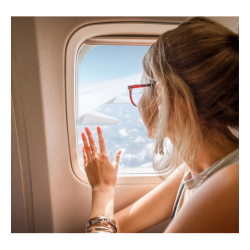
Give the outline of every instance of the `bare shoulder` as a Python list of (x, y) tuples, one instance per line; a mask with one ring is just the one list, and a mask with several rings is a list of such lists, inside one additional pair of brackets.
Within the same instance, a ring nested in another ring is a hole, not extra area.
[(204, 233), (239, 233), (239, 164), (235, 164), (230, 166), (229, 166), (222, 169), (209, 178), (200, 188), (196, 190), (192, 196), (185, 205), (184, 205), (179, 213), (169, 226), (166, 232), (181, 232)]
[(234, 164), (224, 168), (219, 171), (212, 176), (211, 179), (214, 178), (212, 179), (220, 178), (225, 177), (223, 178), (227, 177), (229, 181), (230, 180), (233, 181), (238, 181), (239, 173), (239, 163), (235, 164)]

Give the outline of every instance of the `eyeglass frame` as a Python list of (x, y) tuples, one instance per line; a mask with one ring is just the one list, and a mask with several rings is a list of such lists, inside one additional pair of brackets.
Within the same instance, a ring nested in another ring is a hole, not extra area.
[(139, 85), (129, 85), (128, 87), (131, 103), (136, 107), (138, 106), (133, 102), (132, 95), (132, 90), (135, 88), (151, 87), (154, 85), (152, 84), (143, 84)]

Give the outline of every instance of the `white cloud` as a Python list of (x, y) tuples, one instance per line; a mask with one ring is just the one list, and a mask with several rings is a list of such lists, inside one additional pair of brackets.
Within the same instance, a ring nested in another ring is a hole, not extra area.
[(127, 115), (123, 116), (126, 118), (129, 117), (128, 113)]
[(106, 108), (106, 111), (109, 112), (112, 110), (110, 108)]
[(151, 155), (152, 155), (152, 147), (153, 143), (148, 143), (150, 144), (147, 144), (145, 148), (140, 152), (133, 154), (121, 154), (121, 158), (126, 159), (137, 159), (139, 161), (143, 161), (148, 154)]
[(142, 123), (143, 123), (142, 119), (140, 118), (137, 120)]
[(133, 141), (136, 142), (145, 142), (145, 139), (141, 136), (137, 136), (135, 140)]
[(134, 128), (136, 129), (132, 129), (131, 131), (138, 131), (138, 129)]
[(129, 136), (126, 131), (126, 129), (122, 129), (118, 131), (120, 132), (118, 133), (120, 133), (122, 137), (126, 137)]

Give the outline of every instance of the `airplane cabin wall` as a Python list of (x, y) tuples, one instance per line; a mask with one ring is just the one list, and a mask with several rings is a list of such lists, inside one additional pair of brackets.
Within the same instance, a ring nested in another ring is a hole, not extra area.
[(11, 172), (11, 207), (11, 232), (14, 233), (25, 233), (26, 231), (26, 220), (25, 216), (24, 199), (23, 195), (22, 182), (20, 164), (18, 150), (18, 145), (16, 133), (16, 129), (15, 125), (13, 107), (11, 107), (11, 161), (12, 165)]

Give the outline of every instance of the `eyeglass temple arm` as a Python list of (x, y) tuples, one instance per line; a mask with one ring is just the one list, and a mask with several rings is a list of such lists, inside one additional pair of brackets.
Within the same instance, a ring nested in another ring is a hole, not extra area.
[(132, 89), (133, 88), (129, 89), (130, 99), (132, 104), (136, 107), (138, 106), (136, 105), (135, 105), (134, 101), (133, 103), (132, 94)]
[(128, 86), (129, 91), (130, 90), (134, 88), (136, 88), (149, 87), (153, 85), (151, 84), (144, 84), (140, 85), (132, 85)]

